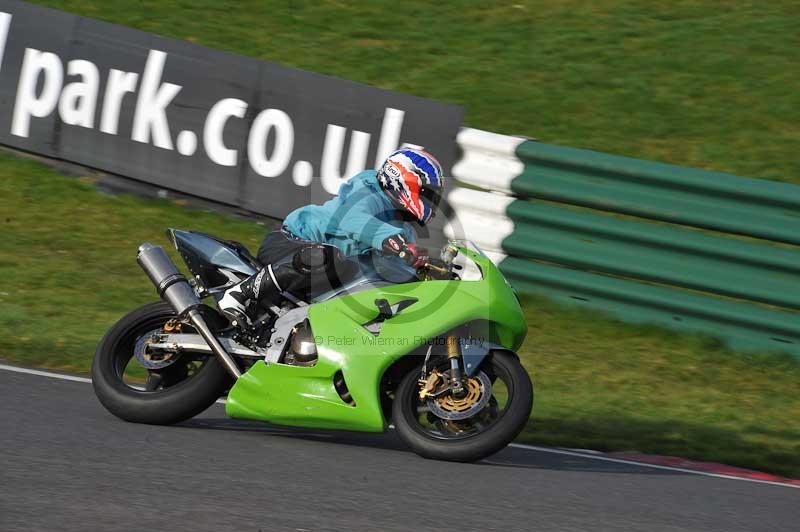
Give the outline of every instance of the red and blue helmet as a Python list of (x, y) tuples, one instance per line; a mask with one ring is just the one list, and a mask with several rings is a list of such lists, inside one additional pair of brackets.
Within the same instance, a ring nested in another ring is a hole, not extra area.
[(444, 179), (440, 163), (430, 154), (420, 149), (404, 148), (391, 153), (377, 174), (378, 181), (386, 194), (398, 208), (423, 225), (427, 224), (434, 215), (440, 201), (444, 186)]

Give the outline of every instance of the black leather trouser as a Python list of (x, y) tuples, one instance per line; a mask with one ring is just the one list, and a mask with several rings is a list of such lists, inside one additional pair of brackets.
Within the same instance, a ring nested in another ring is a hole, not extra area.
[(269, 232), (262, 241), (259, 247), (257, 255), (259, 262), (263, 265), (278, 263), (283, 261), (305, 247), (316, 244), (316, 243), (295, 237), (289, 232), (283, 228)]
[[(283, 290), (305, 299), (324, 292), (339, 285), (352, 275), (354, 265), (344, 257), (335, 246), (301, 239), (296, 237), (284, 228), (267, 233), (259, 248), (257, 258), (262, 265), (271, 267), (274, 278)], [(264, 290), (265, 295), (271, 290)]]

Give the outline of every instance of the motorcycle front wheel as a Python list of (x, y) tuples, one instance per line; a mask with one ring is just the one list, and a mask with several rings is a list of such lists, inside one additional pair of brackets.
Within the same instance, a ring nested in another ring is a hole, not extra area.
[(482, 364), (477, 373), (466, 381), (467, 395), (462, 398), (443, 396), (421, 400), (419, 382), (420, 368), (411, 371), (405, 376), (396, 390), (392, 409), (393, 421), (399, 437), (416, 453), (426, 458), (462, 462), (476, 461), (498, 452), (510, 443), (524, 428), (529, 418), (533, 402), (533, 387), (529, 376), (515, 355), (502, 351), (493, 351)]
[[(92, 365), (92, 382), (97, 398), (107, 410), (118, 417), (131, 422), (162, 425), (176, 423), (195, 416), (213, 404), (231, 383), (231, 379), (216, 358), (211, 355), (183, 353), (171, 361), (154, 361), (145, 368), (135, 356), (137, 345), (146, 340), (148, 335), (160, 332), (177, 316), (166, 302), (156, 302), (142, 306), (122, 318), (107, 332), (98, 345)], [(190, 334), (194, 330), (181, 330)]]

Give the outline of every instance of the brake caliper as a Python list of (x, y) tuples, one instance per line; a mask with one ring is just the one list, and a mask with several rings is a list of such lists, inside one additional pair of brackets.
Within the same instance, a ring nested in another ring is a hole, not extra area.
[(424, 401), (434, 393), (439, 383), (444, 381), (442, 374), (437, 369), (433, 369), (426, 379), (419, 381), (420, 387), (419, 397), (420, 401)]

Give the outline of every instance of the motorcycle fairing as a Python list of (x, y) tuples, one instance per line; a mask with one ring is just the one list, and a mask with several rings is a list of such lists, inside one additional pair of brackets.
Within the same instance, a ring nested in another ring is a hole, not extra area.
[[(226, 410), (230, 417), (269, 421), (285, 425), (376, 432), (384, 431), (386, 425), (379, 398), (381, 377), (392, 363), (459, 325), (476, 321), (487, 322), (487, 341), (515, 351), (524, 339), (527, 329), (518, 301), (510, 286), (488, 258), (465, 248), (460, 250), (476, 262), (484, 274), (481, 281), (429, 281), (377, 287), (313, 304), (309, 307), (309, 321), (317, 342), (318, 360), (316, 366), (308, 367), (258, 362), (238, 380), (228, 394)], [(379, 312), (374, 302), (384, 298), (390, 305), (416, 298), (417, 302), (385, 321), (376, 336), (363, 326), (377, 319)], [(336, 391), (333, 380), (341, 370), (354, 404), (346, 403)]]

